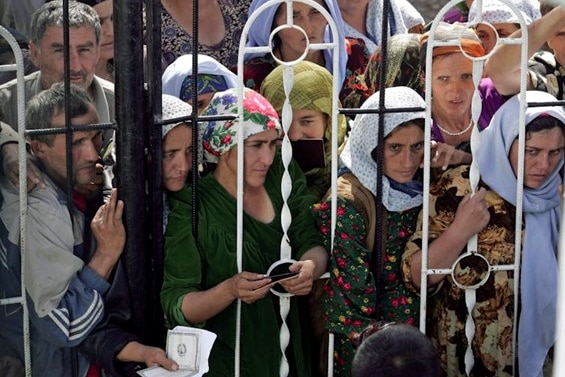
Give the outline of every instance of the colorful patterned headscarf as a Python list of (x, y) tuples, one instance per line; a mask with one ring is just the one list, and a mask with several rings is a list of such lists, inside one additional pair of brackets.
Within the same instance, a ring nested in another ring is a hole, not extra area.
[[(410, 87), (419, 93), (424, 93), (421, 77), (422, 70), (420, 62), (420, 34), (407, 33), (394, 35), (388, 39), (387, 48), (387, 71), (385, 81), (385, 87), (402, 86)], [(382, 49), (380, 45), (375, 52), (371, 55), (363, 75), (358, 75), (355, 79), (356, 81), (355, 90), (350, 93), (344, 101), (345, 108), (359, 108), (367, 98), (380, 89), (380, 72), (382, 61)]]
[[(227, 90), (228, 86), (224, 77), (220, 75), (204, 74), (198, 74), (197, 87), (197, 96), (208, 93), (213, 93)], [(193, 87), (193, 76), (187, 76), (184, 80), (181, 87), (180, 94), (180, 99), (187, 102), (192, 101)]]
[[(419, 93), (424, 92), (421, 81), (420, 50), (420, 34), (399, 34), (389, 38), (387, 46), (387, 71), (385, 81), (385, 87), (400, 86), (406, 86), (411, 88)], [(380, 77), (379, 73), (382, 60), (382, 54), (380, 50), (371, 56), (365, 71), (364, 79), (368, 90), (372, 94), (379, 90), (380, 81)]]
[[(558, 189), (562, 182), (560, 171), (563, 165), (563, 159), (560, 164), (543, 185), (536, 189), (524, 188), (522, 198), (525, 223), (521, 268), (521, 280), (520, 284), (521, 304), (518, 333), (519, 369), (522, 376), (540, 376), (547, 353), (554, 343), (555, 335), (557, 292), (554, 288), (558, 286), (558, 266), (556, 254), (558, 247), (560, 221), (561, 197), (558, 193)], [(503, 104), (494, 115), (488, 127), (480, 133), (480, 144), (473, 156), (479, 167), (482, 180), (500, 196), (511, 204), (516, 205), (517, 191), (517, 179), (509, 159), (509, 154), (512, 144), (518, 136), (519, 130), (518, 118), (521, 107), (531, 103), (557, 102), (556, 98), (548, 93), (537, 91), (527, 91), (524, 104), (520, 102), (520, 97), (516, 95)], [(549, 115), (565, 124), (565, 112), (560, 105), (550, 107), (529, 107), (526, 111), (526, 125), (536, 118)]]
[[(372, 156), (372, 152), (378, 145), (378, 132), (383, 132), (385, 138), (399, 125), (415, 119), (424, 119), (425, 115), (423, 111), (409, 112), (388, 113), (384, 114), (384, 124), (379, 124), (379, 114), (362, 114), (356, 117), (349, 139), (340, 157), (342, 164), (351, 171), (367, 189), (377, 196), (377, 164)], [(421, 205), (423, 198), (421, 193), (415, 196), (410, 195), (403, 191), (394, 188), (387, 177), (383, 174), (381, 200), (386, 209), (393, 212), (404, 211)], [(412, 89), (407, 87), (391, 87), (384, 90), (386, 109), (411, 108), (425, 108), (425, 103), (421, 96)], [(378, 91), (366, 100), (361, 109), (379, 109), (380, 96), (383, 91)]]
[[(227, 68), (210, 56), (199, 54), (197, 58), (198, 60), (198, 94), (214, 91), (222, 91), (231, 88), (236, 88), (238, 85), (237, 76)], [(191, 99), (192, 95), (192, 89), (189, 82), (185, 84), (185, 80), (189, 77), (192, 82), (192, 75), (193, 71), (192, 66), (193, 54), (187, 54), (179, 57), (167, 67), (162, 76), (162, 93), (172, 95), (180, 98), (186, 101)], [(221, 79), (210, 80), (209, 76), (221, 77)], [(220, 90), (211, 90), (214, 87)], [(187, 92), (183, 97), (183, 92)]]
[(208, 106), (201, 115), (203, 116), (220, 115), (233, 115), (237, 117), (233, 120), (227, 120), (209, 121), (206, 127), (202, 129), (202, 140), (204, 151), (204, 156), (207, 162), (215, 163), (218, 161), (218, 157), (231, 149), (237, 145), (238, 135), (238, 131), (243, 132), (243, 139), (245, 140), (251, 136), (267, 130), (274, 129), (280, 134), (281, 132), (281, 127), (277, 113), (270, 103), (260, 94), (248, 88), (244, 88), (243, 92), (244, 96), (243, 101), (243, 123), (239, 125), (237, 89), (232, 89), (222, 92), (217, 92)]

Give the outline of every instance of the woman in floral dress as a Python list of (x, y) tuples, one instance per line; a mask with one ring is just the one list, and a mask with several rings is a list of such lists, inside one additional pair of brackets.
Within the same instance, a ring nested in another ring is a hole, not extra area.
[(237, 59), (242, 31), (246, 21), (250, 0), (162, 0), (161, 27), (161, 33), (162, 53), (167, 65), (171, 64), (177, 58), (182, 55), (193, 53), (192, 47), (193, 41), (193, 1), (199, 1), (199, 32), (198, 53), (211, 56), (225, 66), (230, 67), (237, 64)]
[[(325, 302), (328, 329), (335, 334), (334, 376), (350, 376), (354, 347), (348, 336), (361, 332), (369, 325), (376, 321), (393, 321), (416, 325), (418, 321), (419, 301), (416, 294), (409, 291), (404, 286), (400, 272), (400, 263), (405, 244), (415, 229), (417, 217), (422, 201), (422, 187), (420, 182), (413, 181), (423, 158), (424, 126), (424, 111), (385, 114), (384, 125), (379, 125), (379, 114), (364, 114), (357, 117), (349, 139), (340, 157), (344, 166), (338, 180), (336, 233), (330, 257), (330, 278), (326, 287), (327, 295)], [(407, 87), (385, 88), (385, 105), (387, 109), (404, 107), (413, 108), (424, 108), (424, 102), (418, 93)], [(326, 248), (330, 250), (331, 222), (331, 199), (328, 193), (328, 199), (314, 206), (313, 211), (321, 232), (325, 236)], [(377, 131), (384, 129), (384, 159), (382, 183), (382, 192), (377, 193), (380, 199), (378, 203), (376, 197), (378, 141)], [(386, 236), (375, 243), (375, 209), (377, 204), (384, 207)], [(377, 92), (364, 103), (362, 109), (375, 109), (379, 107), (379, 97), (382, 92)], [(373, 263), (373, 253), (382, 246), (382, 262)]]
[[(481, 180), (475, 193), (471, 195), (468, 164), (447, 170), (430, 184), (427, 267), (431, 269), (455, 268), (453, 274), (434, 274), (427, 277), (427, 287), (436, 289), (427, 302), (432, 315), (428, 318), (429, 333), (440, 357), (446, 377), (509, 377), (518, 375), (541, 377), (544, 364), (550, 364), (555, 335), (557, 292), (558, 271), (557, 254), (561, 206), (559, 188), (562, 183), (560, 172), (564, 162), (565, 136), (565, 112), (561, 106), (527, 107), (525, 117), (526, 128), (524, 157), (523, 192), (518, 192), (517, 181), (519, 145), (518, 140), (520, 108), (532, 103), (549, 103), (557, 101), (551, 94), (538, 91), (528, 91), (523, 102), (518, 95), (509, 99), (495, 114), (488, 128), (480, 133), (478, 146), (473, 156), (480, 168)], [(407, 244), (403, 255), (402, 270), (406, 286), (418, 292), (421, 286), (423, 219), (419, 217), (417, 229)], [(515, 271), (506, 269), (493, 270), (487, 275), (486, 260), (491, 267), (515, 263), (516, 206), (518, 197), (522, 198), (523, 222), (519, 293), (515, 289)], [(474, 306), (468, 308), (466, 291), (460, 286), (471, 286), (476, 284)], [(466, 322), (470, 314), (474, 323), (473, 337), (469, 343)], [(467, 241), (477, 234), (477, 250), (467, 249)], [(466, 352), (469, 345), (472, 349), (473, 364), (466, 363)], [(513, 347), (513, 332), (517, 333), (517, 356)], [(519, 325), (517, 332), (512, 325), (516, 314)], [(519, 313), (515, 313), (515, 300), (519, 300)]]

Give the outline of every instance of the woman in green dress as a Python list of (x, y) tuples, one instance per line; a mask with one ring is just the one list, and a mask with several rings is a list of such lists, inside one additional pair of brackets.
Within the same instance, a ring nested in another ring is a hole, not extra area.
[[(292, 188), (287, 201), (292, 219), (286, 235), (281, 227), (281, 215), (284, 203), (281, 191), (281, 180), (285, 171), (278, 148), (280, 144), (281, 128), (276, 112), (263, 96), (247, 88), (244, 92), (244, 122), (239, 125), (239, 118), (228, 121), (210, 121), (203, 131), (202, 141), (206, 160), (217, 164), (216, 170), (201, 179), (198, 185), (198, 211), (197, 238), (192, 233), (192, 186), (172, 194), (170, 200), (171, 209), (166, 234), (164, 283), (161, 294), (161, 300), (168, 323), (172, 326), (180, 325), (201, 327), (218, 334), (209, 359), (210, 369), (207, 376), (234, 376), (234, 368), (237, 301), (241, 299), (240, 376), (278, 376), (282, 353), (279, 343), (279, 333), (281, 325), (279, 298), (270, 294), (271, 279), (264, 277), (270, 266), (280, 259), (281, 240), (286, 239), (292, 250), (292, 259), (297, 260), (288, 268), (292, 272), (298, 272), (298, 277), (281, 283), (287, 292), (297, 295), (309, 294), (313, 282), (326, 270), (327, 255), (308, 208), (315, 200), (307, 191), (304, 175), (295, 163), (289, 164), (288, 173), (292, 181)], [(286, 322), (290, 331), (290, 342), (285, 352), (292, 376), (312, 376), (301, 328), (298, 304), (293, 296)], [(242, 272), (238, 271), (236, 260), (237, 222), (236, 213), (238, 128), (244, 134), (244, 168)], [(217, 93), (203, 115), (237, 115), (237, 91), (232, 89)]]

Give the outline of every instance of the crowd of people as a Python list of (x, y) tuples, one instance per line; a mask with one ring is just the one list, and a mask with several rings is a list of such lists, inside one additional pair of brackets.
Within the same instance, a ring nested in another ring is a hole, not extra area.
[[(562, 106), (537, 105), (565, 100), (565, 6), (541, 0), (511, 0), (515, 10), (496, 0), (462, 1), (434, 28), (408, 0), (317, 0), (274, 3), (264, 0), (198, 0), (198, 19), (194, 13), (195, 0), (161, 0), (162, 86), (162, 162), (164, 262), (160, 302), (167, 327), (188, 326), (205, 328), (217, 334), (206, 376), (232, 377), (238, 364), (241, 376), (325, 376), (330, 368), (336, 377), (400, 376), (551, 377), (557, 313), (558, 245), (565, 150), (565, 111)], [(100, 129), (92, 125), (115, 122), (113, 0), (72, 0), (68, 1), (70, 93), (65, 86), (64, 1), (24, 1), (28, 17), (10, 2), (4, 4), (2, 20), (24, 48), (27, 74), (23, 79), (25, 118), (18, 116), (18, 80), (0, 76), (0, 300), (19, 296), (24, 285), (29, 309), (32, 376), (131, 376), (142, 365), (176, 371), (180, 366), (162, 349), (139, 338), (131, 319), (131, 294), (121, 257), (127, 238), (122, 218), (126, 210), (116, 188), (116, 129)], [(11, 301), (0, 309), (0, 375), (23, 377), (25, 362), (22, 305)], [(431, 93), (430, 198), (423, 195), (427, 92)], [(19, 164), (27, 164), (27, 235), (20, 235)], [(419, 332), (422, 285), (428, 288), (425, 332)], [(22, 161), (17, 130), (26, 128), (27, 157)], [(67, 117), (75, 128), (69, 135), (43, 131), (66, 127)], [(328, 334), (333, 334), (333, 365), (328, 365)], [(240, 52), (240, 46), (255, 48), (269, 46), (269, 52)], [(521, 48), (528, 51), (527, 71), (522, 73)], [(527, 27), (527, 44), (502, 42), (521, 37)], [(271, 270), (292, 276), (279, 281), (271, 278)], [(452, 273), (422, 274), (422, 266)], [(493, 266), (519, 264), (520, 277), (513, 270)], [(332, 163), (338, 166), (337, 181), (332, 186)], [(519, 113), (525, 114), (525, 130), (519, 130)], [(474, 321), (474, 334), (469, 338), (468, 318)], [(192, 112), (205, 119), (193, 124)], [(469, 249), (469, 241), (476, 240), (476, 250)], [(478, 184), (471, 178), (478, 168)]]

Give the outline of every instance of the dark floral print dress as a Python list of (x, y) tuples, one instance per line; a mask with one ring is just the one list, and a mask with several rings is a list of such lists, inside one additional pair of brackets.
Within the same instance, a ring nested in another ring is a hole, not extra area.
[[(225, 37), (221, 42), (213, 46), (198, 44), (198, 53), (208, 55), (215, 59), (228, 68), (237, 64), (237, 60), (240, 40), (243, 28), (247, 19), (250, 0), (218, 0), (223, 14), (225, 29)], [(163, 8), (161, 16), (162, 27), (161, 25), (162, 52), (167, 65), (171, 64), (179, 56), (192, 53), (192, 47), (193, 39), (191, 35), (179, 25), (167, 11)]]
[[(476, 290), (476, 302), (472, 314), (476, 328), (472, 344), (474, 359), (474, 365), (470, 377), (509, 377), (513, 375), (513, 362), (512, 339), (514, 308), (514, 272), (502, 270), (491, 274), (485, 284)], [(427, 319), (429, 334), (440, 357), (444, 371), (448, 377), (466, 377), (464, 358), (468, 343), (465, 328), (465, 322), (468, 316), (464, 290), (456, 286), (449, 274), (428, 298), (428, 307), (431, 312)], [(490, 214), (490, 222), (478, 235), (479, 252), (488, 260), (491, 265), (510, 264), (514, 262), (515, 221), (515, 207), (490, 190), (486, 197), (486, 201)], [(466, 194), (470, 193), (468, 166), (461, 166), (446, 171), (434, 182), (430, 185), (429, 236), (429, 243), (442, 234), (453, 221), (459, 204)], [(420, 250), (422, 242), (422, 219), (419, 217), (417, 230), (407, 244), (402, 264), (403, 274), (407, 287), (416, 291), (420, 291), (414, 284), (410, 275), (412, 256)], [(476, 281), (475, 270), (463, 269), (456, 274), (460, 282)]]
[(387, 227), (386, 250), (383, 257), (383, 268), (380, 285), (379, 297), (376, 297), (376, 284), (371, 268), (372, 250), (367, 250), (367, 231), (364, 218), (347, 199), (338, 196), (337, 205), (336, 234), (332, 251), (331, 246), (331, 204), (329, 199), (313, 207), (313, 211), (320, 230), (324, 236), (327, 250), (331, 250), (329, 266), (330, 278), (326, 286), (325, 308), (326, 316), (326, 326), (335, 336), (334, 359), (334, 376), (350, 376), (354, 350), (353, 345), (347, 337), (354, 332), (361, 333), (373, 320), (402, 322), (412, 325), (417, 325), (419, 316), (419, 300), (417, 294), (406, 289), (401, 276), (401, 260), (405, 244), (413, 233), (420, 207), (401, 212), (388, 212), (387, 217)]

